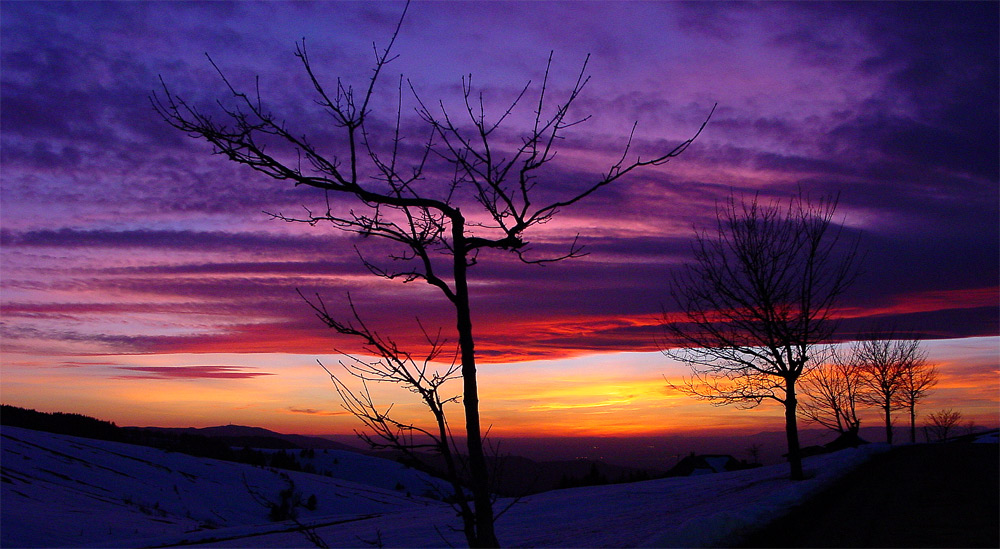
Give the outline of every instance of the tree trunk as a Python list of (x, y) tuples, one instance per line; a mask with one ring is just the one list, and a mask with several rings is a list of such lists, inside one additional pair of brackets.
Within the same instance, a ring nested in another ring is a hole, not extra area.
[(883, 408), (884, 414), (886, 433), (886, 439), (888, 444), (892, 446), (893, 440), (893, 433), (891, 421), (891, 404), (886, 404)]
[(475, 534), (469, 541), (471, 547), (500, 547), (494, 531), (492, 501), (489, 489), (489, 473), (485, 458), (481, 433), (476, 365), (467, 277), (467, 263), (464, 224), (459, 220), (453, 220), (455, 295), (455, 303), (464, 388), (463, 389), (463, 401), (466, 423), (467, 447), (469, 454), (469, 464), (475, 512)]
[(795, 379), (788, 377), (786, 381), (785, 398), (784, 402), (785, 410), (785, 425), (788, 453), (788, 459), (790, 467), (790, 478), (793, 480), (804, 480), (802, 466), (799, 439), (797, 428), (797, 421), (796, 410), (797, 402), (795, 394)]
[(910, 442), (915, 444), (916, 440), (915, 417), (915, 405), (911, 404), (909, 407), (910, 417)]

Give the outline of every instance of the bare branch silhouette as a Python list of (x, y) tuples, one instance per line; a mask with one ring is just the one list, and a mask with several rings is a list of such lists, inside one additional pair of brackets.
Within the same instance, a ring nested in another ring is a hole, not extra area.
[(838, 200), (829, 197), (813, 202), (800, 193), (783, 208), (779, 203), (763, 204), (756, 195), (750, 200), (731, 198), (717, 209), (716, 232), (698, 231), (693, 249), (694, 261), (673, 279), (672, 294), (681, 312), (678, 320), (664, 312), (665, 340), (661, 345), (666, 355), (689, 365), (693, 376), (675, 387), (692, 396), (721, 405), (731, 404), (751, 409), (766, 400), (778, 401), (784, 407), (789, 460), (792, 479), (802, 479), (796, 415), (797, 405), (796, 382), (812, 365), (823, 361), (827, 349), (823, 344), (834, 332), (833, 306), (856, 275), (857, 241), (844, 242), (843, 229), (832, 223)]
[(831, 352), (831, 360), (810, 370), (801, 381), (802, 392), (807, 398), (800, 402), (799, 411), (804, 418), (837, 432), (858, 434), (861, 421), (858, 412), (866, 386), (863, 379), (864, 373), (860, 366), (854, 361), (852, 355), (843, 351)]
[(852, 349), (854, 359), (864, 374), (862, 378), (868, 389), (863, 392), (861, 400), (865, 404), (876, 407), (881, 411), (885, 425), (886, 439), (889, 444), (893, 444), (893, 427), (892, 412), (906, 407), (903, 400), (904, 382), (908, 369), (923, 357), (917, 339), (899, 339), (891, 332), (881, 331), (876, 328), (866, 338), (856, 342)]
[[(454, 308), (460, 368), (445, 377), (460, 373), (473, 506), (462, 510), (466, 536), (471, 546), (497, 546), (492, 499), (480, 420), (476, 356), (469, 285), (469, 268), (476, 265), (481, 250), (508, 251), (527, 264), (545, 264), (585, 254), (576, 238), (565, 252), (546, 257), (532, 253), (530, 230), (553, 219), (558, 213), (641, 168), (662, 165), (682, 154), (704, 129), (715, 107), (689, 139), (655, 152), (634, 153), (633, 126), (618, 158), (606, 171), (595, 174), (575, 188), (561, 190), (550, 183), (542, 169), (553, 160), (567, 130), (591, 118), (574, 114), (575, 106), (589, 79), (586, 58), (567, 91), (558, 94), (550, 79), (553, 56), (550, 52), (541, 85), (526, 84), (495, 117), (488, 114), (482, 92), (473, 85), (472, 75), (462, 78), (463, 107), (454, 113), (442, 102), (425, 102), (412, 82), (402, 77), (396, 82), (396, 101), (388, 125), (376, 116), (376, 89), (394, 56), (392, 48), (400, 34), (408, 2), (385, 48), (374, 47), (373, 71), (364, 86), (357, 89), (339, 79), (327, 86), (309, 55), (305, 39), (298, 43), (294, 53), (308, 77), (317, 104), (338, 131), (338, 154), (331, 154), (293, 128), (272, 111), (257, 82), (252, 92), (242, 91), (210, 57), (227, 95), (207, 112), (173, 93), (161, 77), (161, 88), (150, 96), (152, 106), (167, 123), (187, 135), (210, 142), (214, 152), (275, 180), (326, 191), (322, 208), (305, 208), (302, 216), (271, 212), (276, 219), (312, 225), (328, 225), (340, 231), (390, 241), (402, 250), (377, 259), (359, 253), (363, 265), (376, 276), (408, 282), (421, 280), (439, 289)], [(333, 321), (320, 302), (314, 309), (337, 332), (359, 338), (377, 352), (393, 381), (407, 385), (417, 380), (428, 393), (416, 390), (426, 404), (435, 400), (434, 386), (415, 369), (412, 379), (394, 369), (411, 358), (389, 341), (378, 338), (354, 313), (354, 324)], [(416, 427), (392, 424), (366, 391), (352, 392), (338, 383), (341, 394), (380, 436), (393, 432), (393, 443), (406, 443)], [(423, 141), (417, 152), (405, 145), (408, 125), (403, 123), (404, 95), (412, 96)], [(512, 140), (505, 133), (514, 112), (526, 104), (533, 109), (534, 119)], [(372, 372), (356, 360), (349, 371), (364, 382)]]
[(937, 441), (942, 442), (946, 441), (952, 429), (957, 426), (962, 416), (960, 412), (949, 409), (945, 409), (928, 415), (928, 425), (927, 427), (934, 436)]
[(904, 367), (904, 371), (902, 375), (899, 397), (902, 405), (908, 411), (910, 420), (910, 443), (916, 443), (916, 405), (923, 400), (938, 381), (937, 368), (932, 364), (928, 363), (926, 352), (920, 349), (914, 348)]

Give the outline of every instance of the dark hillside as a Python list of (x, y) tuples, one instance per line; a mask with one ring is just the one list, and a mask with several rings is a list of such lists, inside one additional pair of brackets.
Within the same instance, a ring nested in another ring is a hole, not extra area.
[(927, 444), (898, 447), (873, 459), (845, 477), (828, 489), (744, 541), (744, 547), (1000, 547), (1000, 446), (994, 444), (953, 443)]
[(188, 427), (184, 428), (143, 427), (142, 430), (170, 433), (181, 433), (207, 437), (226, 442), (229, 446), (240, 447), (279, 449), (332, 449), (358, 452), (358, 448), (320, 437), (291, 434), (284, 434), (258, 427), (234, 425), (199, 428)]
[(0, 408), (0, 424), (53, 433), (146, 446), (195, 456), (296, 470), (303, 470), (301, 464), (291, 454), (260, 452), (259, 448), (285, 450), (304, 448), (295, 442), (316, 444), (318, 448), (337, 449), (350, 447), (324, 439), (295, 435), (282, 435), (265, 429), (234, 426), (232, 430), (225, 427), (209, 428), (206, 432), (220, 434), (220, 436), (207, 436), (202, 429), (190, 428), (156, 428), (118, 427), (114, 423), (79, 414), (55, 412), (49, 413), (2, 404)]
[(54, 413), (39, 412), (32, 409), (26, 409), (8, 405), (0, 405), (0, 424), (21, 427), (35, 430), (82, 437), (123, 442), (129, 442), (129, 435), (114, 423), (79, 414), (58, 412)]

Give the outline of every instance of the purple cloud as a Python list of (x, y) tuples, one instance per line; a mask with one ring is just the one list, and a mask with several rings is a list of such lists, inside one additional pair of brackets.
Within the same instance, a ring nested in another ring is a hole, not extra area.
[[(590, 257), (544, 268), (526, 267), (501, 254), (487, 254), (475, 268), (474, 313), (495, 353), (519, 320), (622, 318), (654, 314), (670, 304), (667, 288), (673, 270), (688, 257), (692, 227), (711, 227), (714, 204), (734, 191), (774, 198), (797, 192), (840, 194), (842, 209), (868, 251), (865, 276), (845, 300), (849, 304), (889, 304), (932, 291), (957, 292), (996, 288), (1000, 279), (997, 12), (994, 3), (924, 4), (555, 3), (414, 4), (402, 31), (390, 81), (403, 72), (429, 102), (442, 98), (454, 111), (461, 77), (472, 72), (489, 105), (498, 105), (531, 79), (538, 85), (549, 50), (556, 50), (551, 92), (566, 88), (587, 53), (593, 78), (577, 106), (595, 119), (574, 128), (539, 188), (541, 200), (565, 196), (617, 160), (633, 122), (639, 123), (631, 152), (647, 156), (688, 138), (715, 102), (721, 103), (702, 138), (674, 163), (630, 177), (564, 212), (563, 219), (529, 235), (538, 254), (562, 253), (578, 231)], [(320, 294), (341, 311), (349, 290), (364, 313), (397, 334), (412, 329), (412, 317), (450, 328), (448, 309), (425, 287), (396, 285), (367, 276), (352, 247), (385, 266), (391, 245), (346, 237), (326, 228), (269, 224), (262, 210), (296, 213), (323, 203), (323, 196), (237, 167), (162, 123), (148, 103), (162, 76), (172, 91), (209, 110), (226, 89), (204, 55), (207, 51), (237, 84), (253, 90), (258, 73), (267, 107), (331, 155), (345, 154), (291, 52), (303, 35), (323, 80), (331, 86), (338, 74), (360, 87), (367, 80), (372, 40), (383, 44), (398, 15), (399, 4), (236, 3), (8, 3), (2, 22), (2, 229), (4, 333), (22, 343), (66, 341), (125, 351), (242, 348), (251, 337), (255, 349), (328, 348), (330, 342), (294, 289)], [(534, 342), (550, 351), (634, 349), (652, 335), (647, 328), (610, 324), (578, 329), (577, 334), (538, 333)], [(998, 316), (994, 308), (894, 313), (901, 318), (953, 336), (989, 334)], [(391, 85), (375, 94), (372, 145), (389, 147), (396, 89)], [(404, 161), (420, 152), (426, 130), (411, 115), (412, 97), (404, 96)], [(436, 160), (423, 184), (442, 193), (449, 167)], [(149, 315), (136, 333), (121, 333), (123, 321), (139, 314)], [(506, 147), (519, 142), (515, 131), (501, 135)], [(516, 125), (531, 116), (528, 102)]]

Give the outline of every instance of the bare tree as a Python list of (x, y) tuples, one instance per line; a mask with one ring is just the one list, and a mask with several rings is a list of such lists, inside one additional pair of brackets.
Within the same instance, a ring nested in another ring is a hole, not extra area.
[[(407, 282), (421, 280), (438, 289), (453, 308), (458, 343), (466, 442), (474, 504), (464, 518), (466, 539), (471, 546), (495, 546), (494, 516), (480, 420), (475, 344), (468, 274), (483, 250), (507, 251), (526, 263), (538, 264), (585, 255), (575, 239), (564, 254), (543, 258), (532, 255), (526, 232), (640, 167), (663, 165), (682, 153), (707, 124), (708, 118), (690, 139), (646, 157), (633, 153), (631, 133), (624, 143), (621, 157), (602, 173), (559, 195), (560, 189), (543, 185), (543, 168), (552, 160), (567, 129), (588, 120), (570, 113), (588, 81), (586, 60), (565, 95), (553, 101), (549, 73), (551, 54), (539, 86), (533, 90), (530, 82), (496, 116), (488, 117), (482, 92), (473, 88), (471, 77), (461, 79), (464, 102), (458, 116), (441, 101), (435, 105), (423, 102), (412, 85), (400, 77), (395, 94), (399, 100), (388, 116), (379, 119), (374, 116), (376, 86), (393, 56), (392, 49), (403, 21), (402, 16), (386, 48), (375, 50), (374, 68), (365, 86), (358, 90), (338, 79), (333, 87), (326, 86), (311, 62), (303, 40), (294, 51), (308, 77), (320, 108), (339, 131), (339, 149), (322, 147), (290, 127), (268, 107), (257, 86), (254, 92), (241, 91), (211, 60), (229, 94), (210, 114), (171, 92), (165, 83), (151, 98), (155, 110), (174, 128), (212, 144), (214, 152), (274, 179), (325, 191), (326, 203), (300, 217), (273, 214), (279, 219), (316, 225), (324, 222), (341, 231), (388, 240), (400, 248), (381, 263), (362, 256), (362, 262), (374, 275)], [(407, 139), (403, 118), (403, 90), (410, 89), (427, 137), (415, 155)], [(516, 137), (504, 125), (516, 108), (529, 101), (534, 121)], [(441, 162), (450, 169), (437, 170)]]
[(947, 440), (949, 433), (961, 420), (962, 414), (951, 409), (945, 409), (928, 415), (929, 426), (927, 426), (937, 441), (943, 441)]
[(862, 394), (861, 399), (863, 403), (877, 407), (881, 410), (886, 430), (886, 439), (889, 444), (893, 444), (892, 412), (903, 407), (902, 396), (905, 376), (909, 367), (919, 355), (919, 341), (914, 339), (895, 339), (892, 334), (879, 334), (879, 330), (873, 330), (870, 338), (855, 342), (852, 349), (853, 356), (863, 373), (863, 379), (867, 389)]
[(834, 331), (832, 313), (835, 302), (856, 276), (857, 241), (845, 242), (842, 229), (832, 222), (838, 201), (828, 198), (813, 202), (800, 194), (783, 207), (780, 203), (762, 204), (757, 196), (748, 201), (731, 198), (717, 209), (716, 234), (698, 232), (693, 250), (694, 262), (674, 278), (672, 294), (681, 311), (678, 319), (664, 313), (666, 337), (664, 354), (691, 365), (692, 376), (679, 389), (697, 398), (707, 399), (719, 405), (732, 404), (750, 409), (767, 399), (784, 406), (786, 438), (792, 479), (803, 479), (796, 416), (797, 406), (796, 383), (811, 364), (822, 361), (823, 343)]
[(840, 433), (858, 433), (861, 421), (857, 411), (861, 396), (865, 387), (862, 370), (849, 354), (842, 351), (833, 351), (831, 360), (809, 371), (802, 380), (802, 393), (808, 397), (800, 403), (800, 414), (808, 420)]
[[(901, 386), (899, 394), (900, 402), (909, 411), (910, 425), (910, 443), (916, 443), (916, 406), (937, 383), (937, 371), (935, 365), (927, 363), (926, 352), (914, 346), (912, 355), (905, 365), (901, 380)], [(920, 343), (914, 340), (917, 345)]]

